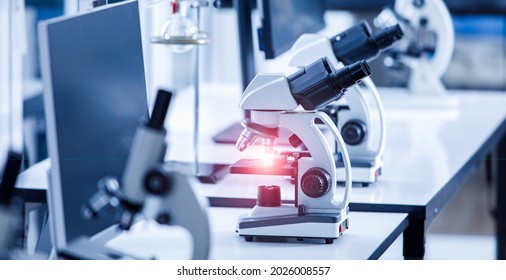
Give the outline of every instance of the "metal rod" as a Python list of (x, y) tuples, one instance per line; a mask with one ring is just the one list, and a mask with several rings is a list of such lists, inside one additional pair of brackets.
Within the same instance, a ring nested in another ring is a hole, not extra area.
[[(199, 164), (199, 104), (199, 45), (195, 45), (195, 55), (194, 90), (195, 97), (194, 108), (194, 140), (193, 138), (194, 144), (194, 175), (198, 176), (200, 175)], [(199, 31), (201, 27), (200, 24), (200, 5), (197, 5), (196, 10), (197, 15), (196, 16), (196, 24)]]
[(14, 3), (9, 0), (7, 5), (8, 13), (8, 37), (9, 39), (7, 43), (8, 45), (8, 52), (9, 52), (7, 64), (8, 66), (8, 91), (7, 91), (9, 106), (7, 117), (8, 121), (7, 128), (8, 126), (8, 149), (14, 148), (14, 123), (15, 113), (14, 111), (16, 107), (14, 105), (14, 82), (14, 68), (13, 66), (15, 58), (14, 57), (14, 41), (15, 39), (13, 34), (14, 24), (14, 6), (13, 8)]

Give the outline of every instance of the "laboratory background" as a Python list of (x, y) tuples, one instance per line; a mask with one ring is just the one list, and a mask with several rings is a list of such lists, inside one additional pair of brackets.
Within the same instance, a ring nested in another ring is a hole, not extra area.
[(126, 259), (303, 260), (485, 260), (506, 259), (506, 0), (178, 0), (0, 0), (0, 259), (47, 260), (65, 259), (94, 260)]

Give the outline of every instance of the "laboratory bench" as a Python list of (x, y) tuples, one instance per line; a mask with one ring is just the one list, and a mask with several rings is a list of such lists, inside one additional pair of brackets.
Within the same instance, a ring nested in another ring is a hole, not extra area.
[[(304, 239), (304, 241), (298, 241), (294, 238), (285, 239), (275, 238), (257, 238), (253, 241), (246, 241), (235, 232), (237, 217), (243, 214), (247, 214), (249, 210), (244, 208), (212, 207), (207, 210), (211, 231), (210, 252), (209, 259), (234, 260), (259, 260), (268, 259), (291, 260), (357, 260), (378, 259), (403, 232), (408, 225), (407, 214), (395, 213), (350, 212), (350, 228), (331, 244), (325, 244), (325, 241), (317, 239)], [(137, 224), (129, 231), (109, 241), (106, 246), (117, 251), (127, 253), (138, 258), (149, 259), (188, 259), (191, 255), (191, 241), (188, 232), (173, 227), (161, 226), (153, 222), (144, 221)]]
[[(506, 157), (506, 142), (504, 135), (506, 128), (506, 96), (505, 92), (451, 91), (444, 99), (409, 97), (403, 89), (380, 88), (387, 119), (387, 139), (382, 174), (376, 182), (366, 187), (353, 187), (351, 194), (350, 210), (355, 215), (359, 212), (408, 213), (409, 225), (403, 233), (403, 254), (406, 259), (422, 259), (425, 251), (425, 238), (428, 226), (463, 186), (480, 163), (492, 158), (497, 190), (497, 208), (495, 212), (497, 245), (497, 258), (506, 259), (506, 161), (500, 159)], [(241, 119), (242, 113), (238, 106), (241, 91), (239, 85), (222, 85), (210, 84), (201, 86), (199, 143), (198, 156), (200, 162), (231, 164), (242, 158), (254, 158), (260, 147), (253, 147), (241, 153), (233, 145), (213, 143), (212, 136)], [(283, 177), (248, 175), (228, 175), (216, 184), (204, 184), (194, 180), (198, 193), (209, 198), (212, 207), (251, 207), (255, 204), (258, 184), (281, 185), (282, 198), (286, 203), (294, 200), (294, 189), (290, 181)], [(171, 106), (167, 123), (169, 148), (166, 160), (185, 162), (192, 162), (194, 158), (193, 147), (193, 89), (178, 92)], [(18, 181), (18, 193), (24, 196), (27, 201), (44, 202), (49, 161), (45, 160), (22, 173)]]

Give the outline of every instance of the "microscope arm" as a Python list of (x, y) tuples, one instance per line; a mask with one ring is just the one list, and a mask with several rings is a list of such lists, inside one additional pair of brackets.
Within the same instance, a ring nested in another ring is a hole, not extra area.
[[(186, 176), (178, 172), (170, 171), (165, 165), (161, 164), (148, 173), (146, 177), (146, 184), (151, 182), (158, 184), (162, 181), (171, 186), (167, 192), (163, 197), (156, 197), (152, 200), (157, 201), (161, 204), (155, 207), (159, 210), (156, 215), (157, 222), (161, 224), (180, 226), (188, 230), (193, 239), (193, 248), (192, 259), (197, 260), (207, 259), (209, 255), (210, 239), (210, 228), (206, 211), (207, 202), (195, 194)], [(148, 204), (145, 209), (149, 209)]]
[(317, 118), (321, 120), (330, 130), (334, 138), (337, 142), (341, 153), (345, 168), (345, 190), (343, 198), (338, 208), (344, 209), (348, 206), (350, 199), (350, 195), (352, 186), (351, 167), (350, 158), (344, 140), (339, 132), (328, 115), (322, 112), (316, 112)]
[(366, 87), (371, 93), (371, 96), (373, 96), (374, 101), (378, 110), (381, 129), (379, 129), (380, 133), (380, 142), (378, 152), (379, 155), (383, 155), (384, 153), (386, 143), (387, 133), (386, 122), (386, 118), (383, 104), (382, 103), (381, 98), (379, 95), (377, 88), (372, 80), (369, 77), (362, 80), (363, 83)]
[[(346, 209), (349, 202), (349, 198), (352, 185), (351, 165), (349, 156), (343, 139), (337, 129), (335, 125), (327, 114), (317, 111), (309, 112), (288, 112), (280, 114), (279, 119), (279, 125), (285, 127), (297, 136), (306, 147), (311, 155), (311, 159), (300, 159), (298, 162), (297, 178), (298, 184), (298, 190), (297, 205), (304, 205), (308, 212), (317, 212), (321, 209), (342, 209)], [(326, 127), (330, 130), (341, 152), (345, 168), (345, 191), (343, 196), (340, 200), (336, 194), (336, 185), (337, 177), (334, 158), (331, 151), (330, 144), (319, 127), (314, 123), (317, 119), (322, 121)], [(302, 178), (314, 168), (322, 168), (330, 176), (328, 193), (315, 195), (309, 194), (305, 191), (304, 181)], [(322, 199), (327, 196), (330, 199)]]

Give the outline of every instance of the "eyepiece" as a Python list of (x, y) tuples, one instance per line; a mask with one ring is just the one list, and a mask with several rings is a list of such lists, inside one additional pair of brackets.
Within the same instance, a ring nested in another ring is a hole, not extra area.
[(370, 60), (376, 57), (380, 52), (389, 47), (403, 36), (403, 32), (399, 24), (381, 29), (373, 34), (369, 25), (366, 21), (361, 21), (345, 31), (335, 36), (331, 39), (331, 43), (334, 54), (338, 60), (342, 62), (346, 65), (362, 60)]
[(396, 23), (396, 25), (384, 28), (374, 34), (372, 39), (376, 46), (377, 46), (378, 50), (382, 51), (387, 48), (388, 48), (395, 42), (403, 37), (404, 33), (400, 25)]
[(152, 114), (150, 119), (147, 125), (152, 128), (159, 130), (162, 129), (165, 119), (171, 100), (173, 94), (169, 91), (162, 90), (158, 90), (158, 91)]
[(359, 61), (336, 71), (326, 58), (324, 57), (305, 67), (292, 75), (287, 77), (292, 94), (298, 103), (306, 110), (314, 110), (322, 107), (333, 101), (340, 99), (347, 88), (361, 81), (361, 79), (370, 75), (371, 71), (368, 65), (365, 61)]
[(361, 60), (348, 66), (346, 66), (331, 74), (330, 77), (332, 84), (333, 88), (337, 91), (342, 91), (354, 85), (362, 80), (362, 79), (371, 75), (371, 70), (368, 64), (365, 60)]

